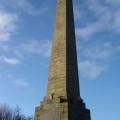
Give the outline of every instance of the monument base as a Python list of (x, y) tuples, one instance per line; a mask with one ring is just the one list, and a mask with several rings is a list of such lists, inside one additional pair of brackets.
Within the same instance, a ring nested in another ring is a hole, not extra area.
[(58, 97), (58, 98), (49, 99), (45, 99), (42, 101), (40, 106), (38, 107), (36, 107), (35, 112), (35, 119), (33, 120), (91, 120), (90, 115), (90, 110), (88, 109), (86, 109), (85, 104), (82, 99), (78, 101), (70, 100), (68, 100), (62, 97)]

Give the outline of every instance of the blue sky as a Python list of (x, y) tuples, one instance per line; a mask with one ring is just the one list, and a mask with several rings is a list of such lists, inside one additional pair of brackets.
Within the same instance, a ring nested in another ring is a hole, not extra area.
[[(34, 108), (39, 105), (46, 92), (48, 76), (48, 72), (50, 56), (50, 51), (52, 39), (53, 38), (54, 22), (56, 6), (56, 0), (40, 0), (36, 1), (32, 0), (0, 0), (0, 103), (5, 103), (9, 104), (13, 106), (19, 105), (25, 114), (29, 115), (34, 114)], [(92, 120), (118, 120), (119, 118), (120, 104), (119, 106), (120, 96), (120, 61), (120, 0), (74, 0), (74, 9), (76, 32), (76, 36), (78, 56), (79, 74), (81, 95), (85, 102), (87, 106), (91, 111)]]

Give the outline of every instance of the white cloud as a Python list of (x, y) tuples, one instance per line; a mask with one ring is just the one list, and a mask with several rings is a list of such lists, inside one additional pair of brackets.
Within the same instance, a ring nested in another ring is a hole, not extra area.
[(30, 86), (30, 83), (25, 79), (17, 77), (18, 76), (10, 73), (6, 73), (4, 72), (0, 74), (0, 81), (6, 82), (10, 84), (11, 86), (11, 84), (17, 86), (21, 87), (25, 87), (25, 88)]
[(35, 54), (40, 55), (41, 55), (45, 57), (48, 57), (50, 54), (50, 50), (51, 44), (49, 40), (40, 40), (42, 41), (35, 40), (32, 40), (28, 41), (24, 43), (23, 43), (13, 49), (16, 49), (14, 50), (16, 55), (18, 56), (31, 55), (32, 54), (33, 55), (37, 55)]
[(19, 86), (26, 87), (30, 86), (29, 85), (29, 83), (23, 79), (17, 79), (19, 80), (15, 80), (14, 83)]
[(25, 61), (23, 60), (26, 59), (35, 55), (37, 56), (44, 57), (48, 57), (50, 56), (51, 46), (51, 42), (48, 40), (39, 40), (41, 41), (35, 40), (30, 40), (23, 43), (19, 43), (21, 44), (15, 46), (11, 46), (8, 44), (1, 43), (0, 46), (0, 50), (6, 52), (6, 53), (10, 53), (11, 52), (12, 57), (9, 57), (5, 55), (1, 56), (0, 57), (0, 63), (3, 63), (11, 65), (16, 65), (20, 64), (21, 60)]
[(28, 0), (18, 0), (20, 1), (13, 0), (13, 2), (17, 4), (17, 6), (21, 9), (25, 11), (23, 12), (26, 12), (32, 15), (38, 15), (42, 14), (47, 11), (47, 7), (41, 7), (40, 9), (36, 9)]
[(96, 32), (96, 28), (93, 26), (87, 26), (83, 28), (76, 28), (76, 35), (79, 37), (84, 38), (82, 39), (86, 41), (89, 40), (90, 37)]
[(98, 45), (98, 44), (93, 47), (93, 46), (85, 48), (86, 47), (81, 48), (83, 47), (80, 48), (81, 54), (81, 58), (83, 58), (83, 59), (79, 61), (79, 66), (81, 75), (84, 75), (82, 76), (87, 77), (91, 79), (96, 79), (98, 77), (109, 68), (111, 62), (115, 57), (115, 53), (120, 54), (120, 45), (113, 46), (113, 45), (108, 42), (104, 43)]
[[(85, 41), (90, 40), (91, 37), (97, 33), (101, 31), (109, 31), (109, 30), (113, 31), (112, 34), (116, 33), (120, 33), (120, 4), (119, 0), (116, 0), (116, 2), (112, 0), (103, 0), (105, 1), (99, 0), (87, 0), (84, 2), (85, 6), (80, 8), (78, 6), (75, 8), (79, 9), (74, 11), (76, 11), (76, 14), (81, 13), (83, 13), (79, 15), (82, 16), (78, 19), (81, 22), (82, 26), (83, 27), (78, 27), (76, 30), (77, 35), (85, 40)], [(91, 18), (89, 17), (90, 15), (91, 17)]]
[(79, 20), (83, 18), (81, 17), (84, 17), (85, 12), (80, 10), (78, 6), (75, 6), (74, 9), (74, 15), (76, 20)]
[(112, 45), (108, 42), (104, 43), (100, 45), (101, 44), (98, 45), (97, 43), (97, 45), (93, 47), (94, 46), (84, 49), (83, 53), (84, 52), (83, 54), (88, 57), (92, 59), (97, 60), (107, 61), (115, 54), (113, 53), (119, 52), (119, 46), (120, 48), (119, 44), (118, 46), (114, 46)]
[(105, 2), (110, 4), (113, 5), (113, 4), (117, 6), (120, 6), (120, 0), (105, 0)]
[(0, 78), (0, 80), (6, 81), (4, 80), (9, 81), (7, 80), (11, 81), (13, 78), (12, 74), (4, 73), (4, 71), (1, 71)]
[(18, 16), (17, 15), (6, 12), (0, 11), (0, 42), (8, 41), (10, 38), (13, 32), (15, 32), (16, 28), (16, 23), (18, 20)]
[(7, 51), (9, 48), (10, 47), (6, 44), (2, 43), (0, 43), (0, 51)]
[(18, 59), (14, 58), (4, 58), (4, 62), (11, 65), (15, 65), (20, 63), (20, 61)]
[(10, 33), (6, 31), (7, 32), (0, 32), (0, 42), (3, 42), (4, 40), (4, 42), (9, 40), (10, 38)]
[[(20, 10), (20, 12), (22, 12), (26, 13), (30, 15), (34, 15), (32, 16), (37, 15), (41, 15), (42, 13), (42, 15), (47, 12), (48, 8), (48, 6), (44, 7), (42, 6), (41, 8), (41, 5), (38, 9), (32, 4), (31, 3), (29, 0), (8, 0), (10, 1), (1, 0), (2, 6), (2, 8), (3, 6), (5, 10), (6, 7), (9, 7), (16, 10)], [(43, 0), (42, 4), (44, 2)]]
[(103, 65), (99, 65), (99, 64), (93, 61), (87, 60), (85, 61), (80, 61), (79, 63), (79, 67), (81, 75), (82, 75), (91, 79), (95, 79), (105, 71), (107, 67)]
[(11, 65), (16, 65), (20, 63), (19, 59), (12, 57), (14, 58), (4, 56), (0, 56), (0, 62), (5, 63)]
[[(84, 0), (86, 1), (82, 1), (82, 7), (81, 5), (77, 5), (77, 7), (75, 7), (75, 16), (76, 14), (80, 14), (81, 15), (77, 15), (77, 22), (76, 34), (80, 40), (83, 40), (84, 42), (79, 41), (81, 45), (82, 43), (82, 47), (79, 47), (80, 49), (82, 61), (79, 61), (79, 65), (81, 73), (86, 77), (88, 77), (92, 79), (96, 79), (98, 77), (104, 72), (109, 69), (106, 69), (111, 65), (110, 63), (116, 58), (115, 56), (116, 54), (120, 54), (120, 45), (115, 42), (112, 41), (116, 39), (111, 40), (110, 36), (106, 37), (105, 41), (109, 41), (108, 42), (104, 42), (102, 39), (100, 43), (100, 40), (94, 40), (94, 37), (99, 37), (100, 34), (101, 36), (103, 32), (108, 34), (110, 31), (110, 35), (114, 38), (113, 36), (120, 33), (120, 0)], [(90, 41), (88, 40), (93, 40), (91, 43), (83, 43), (88, 41)], [(96, 43), (93, 41), (97, 41)]]
[(120, 9), (117, 13), (115, 13), (113, 25), (111, 26), (113, 30), (114, 28), (119, 34), (120, 30), (120, 15), (119, 17), (120, 13)]

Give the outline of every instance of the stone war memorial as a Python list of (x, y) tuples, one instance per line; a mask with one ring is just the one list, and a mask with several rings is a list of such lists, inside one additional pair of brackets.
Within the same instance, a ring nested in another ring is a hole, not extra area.
[(54, 38), (53, 36), (52, 50), (50, 66), (49, 71), (48, 84), (47, 91), (45, 96), (38, 107), (35, 108), (35, 120), (91, 120), (90, 111), (90, 110), (86, 108), (85, 104), (82, 99), (80, 95), (79, 84), (78, 70), (77, 59), (76, 45), (75, 34), (74, 20), (73, 9), (73, 1), (71, 0), (57, 0), (57, 7), (55, 23)]

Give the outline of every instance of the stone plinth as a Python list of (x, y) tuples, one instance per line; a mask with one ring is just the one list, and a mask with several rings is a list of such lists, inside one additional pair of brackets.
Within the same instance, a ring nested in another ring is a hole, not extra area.
[(42, 102), (40, 103), (40, 107), (36, 107), (35, 112), (35, 120), (90, 120), (90, 112), (89, 110), (85, 108), (85, 105), (82, 100), (78, 101), (72, 101), (74, 100), (69, 101), (63, 97), (55, 97), (57, 98), (52, 98), (46, 99)]

